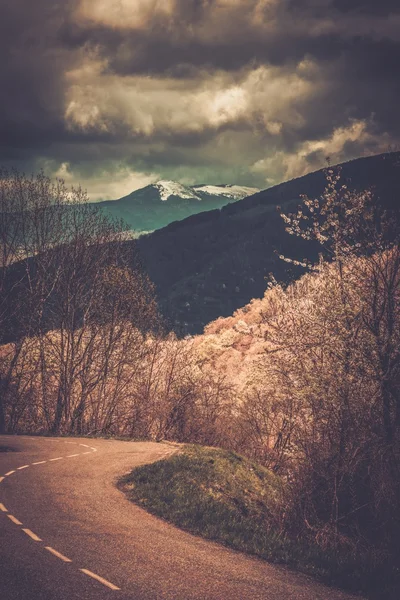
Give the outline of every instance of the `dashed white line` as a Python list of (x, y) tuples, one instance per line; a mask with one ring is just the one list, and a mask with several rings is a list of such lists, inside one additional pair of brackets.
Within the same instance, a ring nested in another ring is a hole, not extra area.
[(116, 586), (110, 582), (90, 571), (85, 569), (80, 569), (80, 571), (98, 581), (110, 589), (115, 591), (119, 591), (121, 589)]
[(46, 545), (45, 549), (52, 553), (55, 556), (63, 561), (67, 563), (71, 563), (72, 561), (72, 560), (60, 553), (51, 547), (47, 546)]
[[(114, 591), (119, 591), (120, 588), (98, 575), (86, 569), (80, 569), (80, 571), (99, 582), (103, 585)], [(64, 562), (70, 563), (73, 561), (53, 548), (49, 546), (45, 546), (45, 549)], [(22, 527), (22, 522), (12, 515), (8, 513), (8, 509), (0, 502), (0, 511), (6, 513), (8, 518), (15, 524)], [(97, 451), (97, 448), (89, 446), (85, 444), (79, 444), (80, 446), (91, 449), (88, 452), (73, 454), (66, 457), (70, 458)], [(23, 528), (24, 533), (30, 537), (33, 540), (37, 542), (42, 542), (42, 540), (33, 532), (29, 529)], [(11, 470), (0, 478), (0, 484), (6, 477), (15, 473), (15, 470)], [(32, 465), (39, 465), (44, 464), (48, 461), (44, 460), (32, 463)], [(65, 457), (59, 457), (48, 460), (51, 462), (61, 460)], [(16, 469), (21, 470), (28, 468), (31, 465), (24, 465)], [(51, 442), (58, 442), (61, 440), (44, 440)], [(73, 442), (64, 442), (70, 444), (76, 444)]]
[(22, 530), (32, 539), (37, 542), (41, 542), (42, 540), (34, 533), (29, 529), (25, 528)]
[(22, 525), (22, 521), (21, 523), (17, 518), (10, 514), (7, 514), (7, 516), (14, 524), (18, 525)]

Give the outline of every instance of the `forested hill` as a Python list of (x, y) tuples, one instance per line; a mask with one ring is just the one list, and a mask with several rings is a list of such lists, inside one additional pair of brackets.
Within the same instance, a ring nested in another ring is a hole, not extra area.
[[(245, 305), (252, 299), (263, 295), (270, 273), (279, 281), (288, 281), (299, 276), (305, 271), (279, 259), (278, 253), (296, 259), (315, 258), (317, 247), (286, 233), (277, 206), (281, 206), (286, 212), (296, 207), (304, 194), (312, 198), (320, 196), (326, 185), (324, 169), (278, 185), (217, 210), (206, 212), (172, 224), (140, 239), (139, 246), (144, 263), (151, 278), (156, 285), (162, 311), (178, 333), (196, 333), (202, 331), (204, 325), (218, 317), (232, 314), (234, 310)], [(372, 187), (376, 197), (384, 206), (394, 209), (400, 209), (400, 151), (357, 159), (341, 165), (343, 182), (353, 189), (360, 190)]]

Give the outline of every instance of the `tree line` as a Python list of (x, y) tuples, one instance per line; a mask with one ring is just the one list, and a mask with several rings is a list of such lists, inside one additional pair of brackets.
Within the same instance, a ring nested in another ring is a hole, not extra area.
[(213, 422), (215, 416), (225, 410), (227, 386), (218, 375), (211, 376), (196, 360), (190, 343), (178, 340), (169, 333), (158, 312), (154, 288), (142, 268), (135, 241), (127, 237), (125, 225), (102, 213), (100, 208), (89, 203), (86, 195), (80, 188), (70, 189), (60, 180), (53, 182), (42, 173), (29, 177), (18, 172), (3, 170), (0, 174), (0, 336), (0, 433), (36, 432), (58, 434), (99, 434), (151, 439), (195, 439), (201, 442), (217, 443)]

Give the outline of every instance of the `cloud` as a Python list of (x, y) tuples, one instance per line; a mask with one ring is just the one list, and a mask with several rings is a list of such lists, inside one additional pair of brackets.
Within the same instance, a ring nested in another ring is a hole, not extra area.
[(234, 75), (220, 71), (203, 72), (188, 85), (185, 80), (155, 76), (151, 78), (140, 75), (121, 78), (109, 72), (105, 61), (89, 57), (86, 63), (65, 75), (70, 84), (66, 96), (65, 122), (71, 131), (89, 131), (119, 136), (122, 130), (137, 138), (168, 139), (202, 136), (206, 132), (216, 133), (227, 128), (246, 128), (274, 135), (280, 134), (283, 128), (297, 128), (302, 126), (304, 119), (301, 109), (314, 93), (318, 68), (310, 61), (303, 61), (290, 71), (268, 66), (246, 69)]
[(78, 21), (101, 24), (110, 27), (125, 29), (141, 29), (145, 27), (156, 18), (171, 17), (174, 11), (175, 5), (175, 0), (135, 0), (134, 7), (131, 0), (81, 0), (76, 9), (74, 16)]
[(328, 162), (332, 164), (340, 162), (345, 155), (362, 156), (378, 151), (385, 152), (390, 144), (390, 137), (387, 133), (376, 135), (373, 121), (366, 121), (360, 120), (351, 122), (346, 126), (341, 126), (334, 130), (331, 135), (324, 139), (303, 142), (296, 148), (296, 152), (292, 153), (281, 151), (267, 158), (259, 160), (250, 167), (254, 173), (264, 174), (267, 181), (271, 182), (270, 174), (275, 173), (278, 179), (292, 179), (303, 175), (311, 171), (316, 170)]
[(64, 180), (67, 185), (75, 187), (78, 180), (82, 188), (88, 190), (88, 198), (90, 201), (103, 200), (115, 200), (157, 181), (160, 177), (155, 173), (151, 174), (132, 172), (126, 165), (116, 164), (109, 165), (108, 169), (100, 172), (96, 171), (95, 182), (92, 177), (87, 178), (84, 174), (74, 171), (70, 164), (66, 163), (62, 163), (55, 171), (52, 170), (54, 177)]
[(3, 93), (0, 98), (0, 160), (29, 170), (44, 166), (49, 173), (64, 173), (69, 181), (81, 179), (92, 197), (121, 195), (131, 186), (150, 181), (152, 177), (177, 178), (187, 182), (238, 183), (260, 186), (322, 166), (328, 153), (338, 162), (365, 153), (379, 152), (400, 141), (400, 119), (397, 106), (400, 84), (397, 74), (400, 57), (400, 8), (396, 0), (232, 0), (135, 0), (135, 11), (130, 0), (66, 0), (62, 3), (47, 0), (14, 0), (5, 12), (2, 24), (0, 74)]

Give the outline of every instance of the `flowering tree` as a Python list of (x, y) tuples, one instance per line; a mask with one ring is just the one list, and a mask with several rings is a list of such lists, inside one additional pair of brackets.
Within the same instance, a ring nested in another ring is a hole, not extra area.
[[(327, 185), (321, 197), (316, 199), (304, 198), (296, 213), (282, 216), (289, 234), (318, 242), (321, 247), (321, 259), (318, 265), (306, 264), (309, 269), (324, 275), (319, 281), (320, 289), (304, 312), (304, 304), (290, 309), (295, 312), (286, 316), (275, 337), (280, 361), (290, 361), (290, 393), (298, 399), (298, 406), (307, 411), (307, 426), (298, 430), (297, 445), (303, 447), (306, 467), (303, 473), (307, 503), (317, 521), (329, 523), (337, 542), (340, 524), (345, 523), (348, 515), (373, 509), (384, 505), (381, 490), (385, 489), (386, 503), (390, 497), (391, 508), (400, 506), (400, 260), (398, 220), (380, 209), (371, 190), (358, 192), (341, 183), (340, 170), (327, 169), (326, 173)], [(332, 261), (332, 266), (327, 267), (325, 259)], [(386, 459), (382, 468), (382, 455)]]

